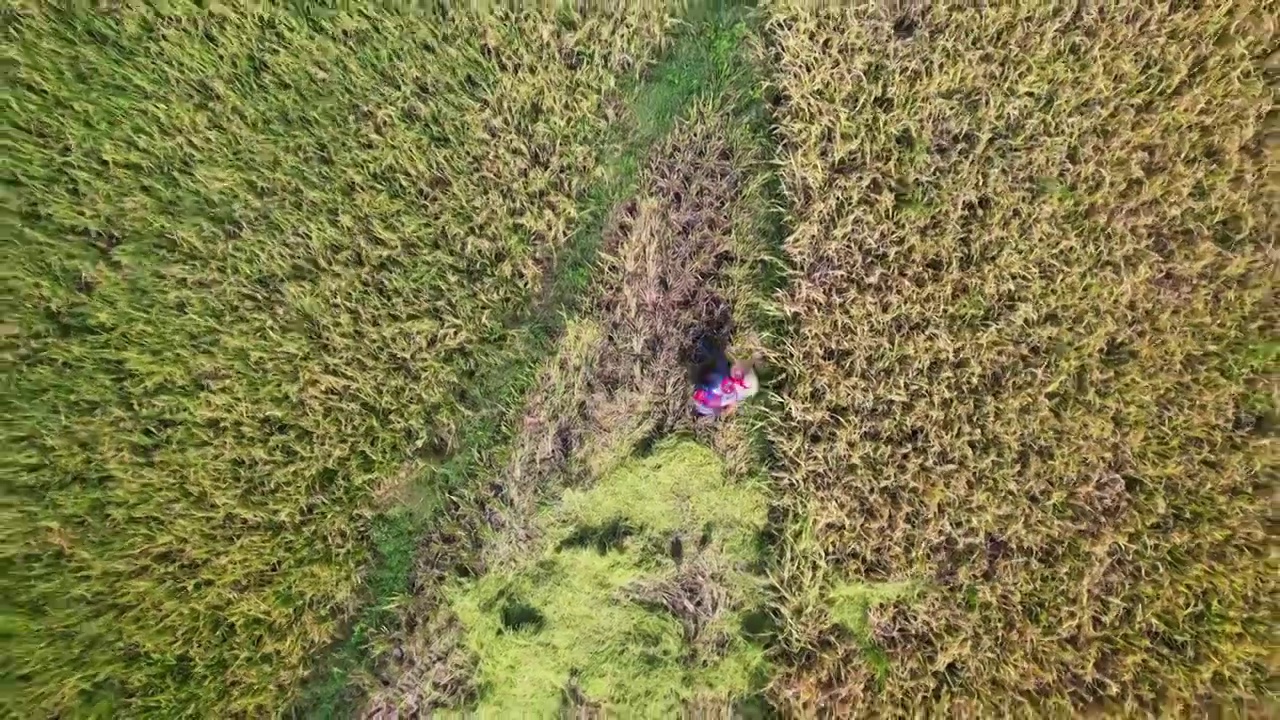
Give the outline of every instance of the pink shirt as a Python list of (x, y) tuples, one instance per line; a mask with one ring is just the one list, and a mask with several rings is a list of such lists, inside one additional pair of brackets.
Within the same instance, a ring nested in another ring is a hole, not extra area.
[(716, 415), (755, 394), (759, 386), (754, 372), (734, 369), (714, 387), (700, 387), (695, 390), (693, 397), (695, 408), (700, 415)]

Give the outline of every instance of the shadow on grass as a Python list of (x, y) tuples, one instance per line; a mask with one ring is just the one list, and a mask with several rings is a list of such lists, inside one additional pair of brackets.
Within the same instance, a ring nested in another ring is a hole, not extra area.
[(578, 527), (574, 532), (559, 543), (556, 549), (562, 551), (569, 548), (594, 548), (599, 555), (604, 555), (612, 551), (620, 551), (627, 538), (636, 534), (638, 530), (628, 525), (624, 518), (616, 518), (608, 522), (600, 525)]

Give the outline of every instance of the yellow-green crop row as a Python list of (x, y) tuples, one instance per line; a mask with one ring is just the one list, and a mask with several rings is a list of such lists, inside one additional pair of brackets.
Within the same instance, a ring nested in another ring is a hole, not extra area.
[(521, 354), (524, 329), (511, 324), (535, 302), (576, 222), (578, 204), (596, 173), (601, 133), (618, 91), (651, 57), (666, 23), (657, 12), (338, 13), (234, 7), (68, 12), (36, 4), (4, 11), (6, 237), (0, 255), (6, 288), (3, 554), (6, 683), (15, 714), (260, 715), (279, 712), (357, 604), (370, 553), (369, 526), (376, 502), (411, 484), (437, 494), (448, 489), (432, 469), (456, 451), (470, 419), (498, 399), (480, 394), (475, 378)]
[(794, 712), (1033, 714), (1100, 708), (1186, 713), (1206, 699), (1224, 706), (1264, 697), (1271, 672), (1274, 566), (1268, 568), (1264, 468), (1274, 410), (1274, 309), (1268, 304), (1276, 233), (1263, 130), (1273, 103), (1262, 65), (1275, 45), (1275, 21), (1262, 5), (1091, 3), (1057, 9), (1043, 2), (975, 7), (939, 3), (821, 10), (772, 6), (766, 39), (775, 73), (780, 164), (792, 225), (786, 248), (795, 270), (780, 303), (792, 326), (781, 360), (789, 381), (771, 436), (779, 459), (779, 491), (797, 518), (779, 575), (787, 672), (775, 680), (775, 697)]

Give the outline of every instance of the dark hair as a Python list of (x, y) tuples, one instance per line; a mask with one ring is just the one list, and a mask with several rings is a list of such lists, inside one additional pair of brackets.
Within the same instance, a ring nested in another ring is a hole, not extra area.
[(700, 340), (693, 354), (690, 369), (690, 380), (696, 385), (704, 385), (718, 377), (722, 378), (728, 375), (730, 370), (730, 361), (724, 349), (726, 343), (719, 338), (707, 334)]

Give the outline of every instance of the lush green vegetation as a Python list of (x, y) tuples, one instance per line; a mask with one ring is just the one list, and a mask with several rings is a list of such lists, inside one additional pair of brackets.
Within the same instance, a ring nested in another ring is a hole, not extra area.
[(750, 693), (753, 680), (766, 676), (763, 649), (741, 636), (742, 619), (762, 601), (763, 584), (746, 570), (758, 563), (756, 535), (765, 525), (765, 498), (759, 488), (726, 481), (719, 459), (710, 449), (687, 441), (658, 447), (650, 457), (632, 461), (604, 475), (591, 490), (567, 490), (560, 503), (537, 518), (537, 548), (527, 548), (517, 565), (455, 589), (451, 604), (466, 629), (466, 643), (478, 653), (476, 682), (482, 687), (478, 714), (557, 714), (568, 678), (582, 696), (598, 706), (629, 709), (647, 716), (678, 714), (685, 703), (724, 705)]
[[(790, 204), (792, 283), (782, 297), (792, 335), (780, 359), (789, 380), (772, 430), (781, 498), (795, 518), (778, 585), (785, 624), (780, 641), (791, 663), (775, 694), (796, 712), (919, 708), (950, 715), (1060, 711), (1095, 704), (1170, 713), (1209, 699), (1225, 704), (1264, 695), (1271, 641), (1268, 613), (1276, 576), (1267, 566), (1266, 496), (1260, 471), (1275, 387), (1262, 379), (1276, 349), (1263, 343), (1275, 226), (1269, 222), (1263, 128), (1272, 97), (1257, 61), (1274, 46), (1274, 24), (1244, 7), (1160, 8), (1137, 2), (1069, 12), (1038, 5), (970, 10), (935, 7), (919, 12), (774, 10), (766, 31), (779, 94), (777, 112), (783, 181)], [(867, 608), (863, 630), (829, 604), (850, 583), (915, 583), (917, 591)]]
[[(4, 709), (17, 716), (350, 715), (360, 712), (720, 713), (1039, 714), (1098, 709), (1171, 713), (1264, 700), (1271, 671), (1264, 465), (1275, 418), (1274, 239), (1263, 132), (1272, 104), (1261, 64), (1277, 38), (1265, 15), (1247, 5), (1154, 9), (1138, 3), (1101, 8), (711, 9), (625, 11), (349, 13), (247, 9), (78, 13), (41, 6), (6, 10), (4, 317), (3, 536)], [(692, 347), (705, 336), (731, 339), (737, 354), (763, 353), (766, 391), (730, 419), (710, 424), (690, 417), (685, 369)]]

